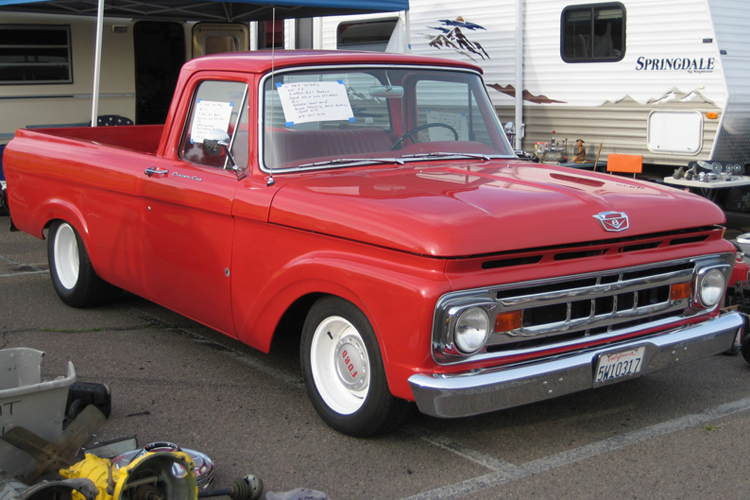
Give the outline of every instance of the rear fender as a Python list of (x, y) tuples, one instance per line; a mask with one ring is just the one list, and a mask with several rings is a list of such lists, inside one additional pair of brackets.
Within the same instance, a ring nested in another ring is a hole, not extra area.
[(88, 239), (88, 228), (83, 215), (75, 205), (65, 200), (57, 199), (52, 199), (47, 203), (38, 209), (32, 216), (36, 226), (31, 234), (43, 238), (43, 230), (48, 228), (51, 223), (55, 220), (63, 220), (71, 224), (80, 234), (85, 243)]
[(67, 222), (76, 229), (80, 236), (88, 253), (94, 267), (96, 262), (94, 249), (90, 243), (90, 237), (87, 223), (83, 215), (77, 207), (66, 200), (52, 199), (34, 213), (31, 219), (35, 223), (31, 230), (24, 228), (23, 230), (41, 239), (44, 239), (44, 230), (48, 228), (54, 220), (61, 220)]

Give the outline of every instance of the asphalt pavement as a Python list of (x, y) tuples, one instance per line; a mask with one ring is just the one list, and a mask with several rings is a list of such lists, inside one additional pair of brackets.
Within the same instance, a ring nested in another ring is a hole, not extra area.
[(263, 481), (266, 491), (283, 492), (303, 487), (320, 491), (337, 500), (356, 499), (737, 499), (750, 497), (750, 438), (750, 366), (739, 356), (717, 356), (615, 385), (526, 406), (470, 418), (443, 420), (417, 414), (405, 427), (389, 435), (368, 439), (349, 438), (326, 427), (315, 413), (302, 388), (297, 345), (275, 345), (271, 354), (264, 354), (130, 293), (112, 305), (77, 310), (62, 304), (52, 288), (47, 267), (46, 242), (22, 233), (7, 232), (8, 216), (0, 218), (0, 348), (29, 347), (44, 351), (43, 376), (46, 380), (65, 374), (68, 360), (73, 362), (79, 381), (106, 383), (112, 388), (112, 413), (92, 441), (136, 436), (141, 446), (154, 441), (168, 441), (206, 453), (215, 463), (217, 488), (251, 472)]

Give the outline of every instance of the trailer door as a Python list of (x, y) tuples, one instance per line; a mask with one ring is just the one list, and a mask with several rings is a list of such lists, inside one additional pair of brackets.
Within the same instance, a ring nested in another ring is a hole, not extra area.
[(179, 22), (138, 21), (133, 29), (136, 87), (136, 124), (164, 124), (180, 70), (186, 59), (184, 27)]

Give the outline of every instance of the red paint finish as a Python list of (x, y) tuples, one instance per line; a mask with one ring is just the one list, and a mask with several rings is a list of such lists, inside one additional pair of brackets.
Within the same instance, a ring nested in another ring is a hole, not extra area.
[[(463, 371), (473, 366), (437, 367), (430, 350), (436, 301), (451, 291), (606, 270), (731, 251), (714, 225), (723, 223), (724, 215), (714, 204), (681, 191), (622, 178), (521, 162), (510, 154), (489, 160), (463, 158), (422, 160), (271, 174), (261, 166), (258, 121), (261, 80), (273, 66), (267, 51), (199, 58), (184, 65), (166, 125), (20, 131), (5, 150), (4, 164), (12, 218), (17, 228), (39, 237), (53, 219), (67, 220), (80, 232), (97, 274), (111, 283), (159, 303), (266, 352), (281, 318), (296, 302), (328, 294), (340, 297), (357, 306), (370, 321), (380, 346), (391, 392), (401, 398), (414, 399), (406, 379), (416, 373)], [(238, 128), (247, 132), (248, 169), (240, 180), (233, 171), (191, 163), (178, 155), (197, 83), (207, 80), (241, 81), (248, 83), (247, 121)], [(340, 67), (360, 64), (362, 53), (276, 52), (275, 70), (317, 66)], [(669, 240), (629, 252), (617, 240), (704, 227), (705, 240), (672, 246)], [(443, 60), (385, 54), (367, 54), (368, 64), (440, 67), (478, 73), (475, 66)], [(405, 98), (389, 101), (391, 141), (419, 123), (417, 108)], [(629, 229), (622, 233), (607, 232), (593, 216), (611, 210), (629, 215)], [(479, 154), (497, 153), (497, 144), (505, 140), (499, 127), (489, 130), (487, 144), (476, 143)], [(452, 146), (448, 140), (406, 145), (404, 152), (417, 153)], [(558, 261), (559, 247), (599, 252), (594, 256)], [(487, 259), (529, 258), (530, 262), (509, 267), (484, 265)], [(486, 108), (474, 118), (487, 120), (492, 113)], [(399, 151), (376, 153), (379, 158), (399, 155)], [(285, 140), (293, 143), (293, 129)], [(147, 175), (147, 169), (164, 174)]]

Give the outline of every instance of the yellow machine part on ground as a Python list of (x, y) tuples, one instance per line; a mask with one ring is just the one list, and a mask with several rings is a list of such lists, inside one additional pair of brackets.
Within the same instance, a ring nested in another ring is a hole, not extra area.
[[(68, 468), (58, 471), (65, 478), (87, 478), (94, 482), (100, 492), (95, 500), (126, 500), (132, 498), (161, 498), (165, 500), (194, 500), (198, 498), (198, 490), (194, 472), (195, 466), (189, 455), (183, 452), (156, 452), (144, 454), (123, 468), (114, 468), (111, 461), (87, 453), (85, 459)], [(83, 496), (74, 491), (74, 500), (84, 500)]]

